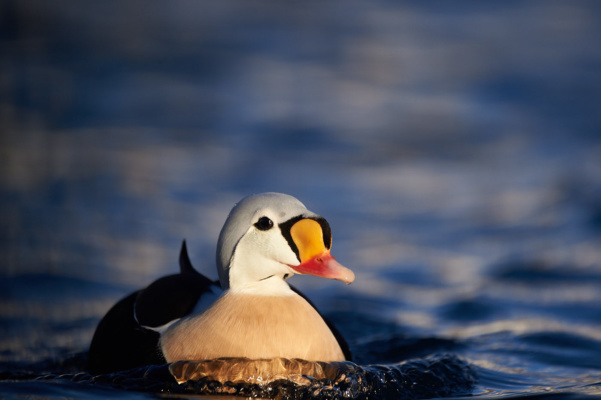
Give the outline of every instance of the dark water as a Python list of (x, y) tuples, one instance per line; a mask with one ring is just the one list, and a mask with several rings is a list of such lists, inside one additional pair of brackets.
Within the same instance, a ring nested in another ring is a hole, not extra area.
[[(161, 395), (236, 393), (246, 396), (384, 398), (477, 397), (587, 398), (601, 395), (601, 6), (596, 1), (456, 2), (191, 2), (0, 2), (0, 398), (149, 398)], [(241, 196), (267, 190), (291, 194), (328, 219), (333, 231), (335, 257), (358, 274), (352, 286), (304, 276), (292, 279), (347, 336), (355, 357), (345, 378), (296, 388), (283, 381), (267, 386), (220, 389), (210, 381), (180, 386), (165, 379), (165, 366), (132, 371), (115, 376), (92, 377), (84, 372), (85, 353), (97, 322), (116, 300), (159, 277), (176, 271), (180, 240), (186, 238), (193, 263), (205, 274), (215, 279), (214, 245), (228, 211)]]

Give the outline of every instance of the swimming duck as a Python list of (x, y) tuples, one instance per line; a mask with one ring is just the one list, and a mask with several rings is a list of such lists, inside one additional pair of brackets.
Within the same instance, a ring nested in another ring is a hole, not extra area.
[(337, 262), (330, 252), (332, 237), (330, 227), (324, 218), (310, 211), (295, 197), (278, 193), (264, 193), (243, 198), (231, 211), (221, 231), (217, 246), (217, 268), (220, 280), (214, 282), (196, 271), (190, 261), (184, 241), (180, 254), (180, 273), (162, 278), (118, 302), (99, 323), (92, 340), (88, 356), (88, 369), (93, 373), (107, 373), (146, 365), (185, 360), (206, 360), (225, 357), (243, 357), (251, 359), (296, 358), (311, 361), (342, 361), (351, 359), (349, 347), (334, 326), (321, 316), (313, 304), (301, 293), (286, 282), (293, 274), (305, 274), (339, 280), (348, 284), (354, 281), (354, 273)]

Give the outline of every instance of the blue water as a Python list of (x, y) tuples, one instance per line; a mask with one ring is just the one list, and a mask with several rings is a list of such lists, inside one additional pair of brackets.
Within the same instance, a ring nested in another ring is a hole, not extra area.
[[(161, 276), (176, 272), (179, 247), (185, 237), (193, 264), (204, 274), (215, 279), (214, 255), (216, 239), (229, 209), (243, 196), (268, 190), (289, 193), (329, 220), (333, 233), (333, 255), (358, 275), (352, 286), (303, 276), (291, 280), (334, 321), (350, 343), (355, 365), (347, 383), (316, 382), (312, 392), (297, 391), (298, 397), (418, 398), (451, 396), (490, 399), (531, 396), (535, 398), (586, 398), (601, 395), (601, 50), (601, 5), (596, 1), (452, 2), (188, 2), (34, 2), (0, 1), (0, 398), (154, 398), (157, 393), (210, 394), (217, 389), (209, 385), (175, 387), (137, 370), (117, 377), (93, 377), (84, 373), (85, 354), (97, 322), (116, 301)], [(298, 390), (279, 383), (270, 393)], [(416, 379), (414, 387), (403, 383), (402, 377)]]

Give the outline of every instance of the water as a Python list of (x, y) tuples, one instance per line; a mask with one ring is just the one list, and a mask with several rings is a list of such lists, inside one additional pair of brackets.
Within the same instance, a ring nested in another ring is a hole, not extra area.
[(308, 277), (291, 279), (334, 321), (350, 343), (354, 358), (347, 381), (312, 382), (309, 390), (279, 381), (268, 387), (227, 387), (228, 393), (320, 398), (346, 395), (353, 398), (478, 397), (587, 398), (601, 393), (601, 124), (601, 7), (595, 2), (458, 2), (341, 2), (285, 4), (232, 2), (107, 2), (93, 5), (70, 1), (46, 2), (0, 2), (0, 217), (0, 398), (134, 398), (219, 393), (219, 385), (204, 381), (180, 387), (164, 379), (165, 366), (93, 378), (84, 372), (85, 354), (97, 322), (115, 301), (161, 276), (176, 272), (179, 247), (185, 237), (193, 263), (204, 274), (215, 279), (214, 245), (228, 211), (245, 194), (267, 191), (288, 192), (328, 219), (334, 235), (333, 255), (358, 275), (352, 286)]

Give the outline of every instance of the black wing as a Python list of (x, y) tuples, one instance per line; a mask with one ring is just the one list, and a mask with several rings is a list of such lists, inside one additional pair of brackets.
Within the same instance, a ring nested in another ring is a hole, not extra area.
[(185, 241), (184, 240), (180, 253), (180, 274), (167, 276), (156, 281), (138, 294), (135, 304), (135, 312), (136, 318), (140, 325), (154, 328), (159, 327), (173, 320), (190, 314), (202, 294), (208, 292), (215, 283), (196, 271), (190, 262)]
[(113, 306), (100, 322), (92, 339), (88, 356), (88, 370), (94, 374), (114, 372), (146, 365), (166, 363), (158, 344), (161, 334), (149, 328), (159, 327), (173, 320), (186, 316), (191, 312), (203, 293), (209, 292), (215, 283), (196, 271), (190, 262), (184, 240), (180, 254), (180, 273), (159, 279), (147, 287), (128, 296)]

